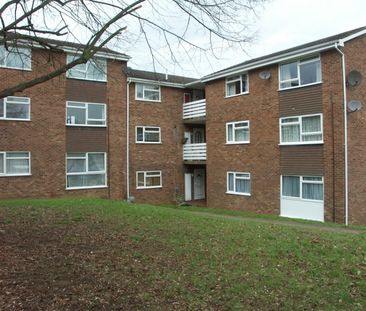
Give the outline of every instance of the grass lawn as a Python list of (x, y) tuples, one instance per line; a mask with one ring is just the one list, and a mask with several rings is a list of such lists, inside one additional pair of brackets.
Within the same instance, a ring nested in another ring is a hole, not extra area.
[(98, 199), (46, 199), (42, 200), (0, 200), (0, 310), (230, 310), (366, 310), (366, 233), (357, 234), (291, 227), (275, 224), (246, 221), (224, 217), (214, 217), (194, 212), (202, 209), (169, 208), (162, 206), (141, 205)]

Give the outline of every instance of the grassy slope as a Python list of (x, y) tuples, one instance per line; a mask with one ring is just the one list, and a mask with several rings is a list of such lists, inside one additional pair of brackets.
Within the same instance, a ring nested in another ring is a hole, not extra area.
[[(195, 214), (187, 210), (136, 204), (130, 205), (120, 202), (96, 199), (60, 199), (56, 200), (18, 200), (0, 201), (0, 227), (7, 229), (7, 225), (37, 222), (42, 222), (44, 229), (73, 226), (85, 226), (91, 232), (103, 229), (103, 234), (112, 235), (121, 232), (128, 242), (128, 247), (121, 246), (121, 263), (126, 257), (134, 272), (131, 293), (139, 297), (139, 303), (141, 307), (157, 308), (157, 305), (179, 309), (247, 309), (270, 310), (276, 309), (299, 310), (313, 309), (332, 310), (364, 310), (366, 306), (366, 234), (359, 235), (299, 230), (284, 226), (237, 221), (235, 219), (213, 218)], [(65, 236), (64, 242), (72, 246), (81, 244), (75, 237)], [(123, 270), (117, 268), (118, 278), (124, 278)]]

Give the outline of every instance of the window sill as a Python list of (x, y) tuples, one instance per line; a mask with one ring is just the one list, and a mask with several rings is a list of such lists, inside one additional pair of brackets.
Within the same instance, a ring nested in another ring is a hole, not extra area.
[(24, 68), (12, 67), (4, 66), (0, 66), (0, 68), (8, 69), (12, 70), (25, 71), (31, 72), (32, 70), (32, 68)]
[(161, 103), (161, 100), (152, 100), (137, 98), (135, 98), (135, 101), (138, 101), (150, 103)]
[(0, 174), (0, 178), (3, 177), (25, 177), (32, 176), (32, 174)]
[(8, 118), (1, 118), (0, 116), (0, 121), (12, 121), (25, 122), (29, 122), (32, 120), (30, 119), (24, 119)]
[(67, 127), (94, 127), (105, 128), (108, 126), (106, 125), (92, 125), (76, 124), (66, 124)]
[(250, 141), (246, 142), (226, 142), (226, 145), (241, 145), (250, 144)]
[(249, 193), (244, 193), (230, 192), (227, 191), (226, 194), (232, 195), (247, 196), (248, 196), (248, 197), (252, 195)]
[(163, 187), (161, 186), (154, 186), (150, 187), (136, 187), (137, 190), (141, 190), (154, 189), (160, 189)]
[(279, 91), (284, 91), (288, 90), (301, 88), (311, 86), (318, 85), (323, 83), (323, 81), (321, 81), (317, 82), (303, 85), (296, 86), (284, 88), (279, 88), (278, 91), (281, 92)]
[(150, 145), (151, 144), (155, 145), (162, 144), (161, 142), (134, 142), (137, 144), (146, 144)]
[(230, 98), (244, 95), (248, 95), (249, 94), (249, 90), (248, 92), (241, 93), (239, 94), (231, 95), (227, 96), (227, 95), (223, 98), (227, 99), (225, 98)]
[(293, 146), (310, 145), (320, 145), (324, 144), (323, 140), (322, 142), (307, 142), (291, 143), (283, 143), (277, 144), (280, 146)]
[(324, 203), (324, 200), (319, 200), (305, 199), (297, 197), (281, 196), (281, 199), (285, 199), (290, 200), (301, 202), (307, 202), (320, 203)]
[(106, 80), (98, 80), (83, 78), (79, 78), (66, 76), (67, 79), (74, 80), (87, 81), (98, 82), (102, 83), (106, 83), (108, 82), (106, 78)]
[(83, 187), (77, 187), (67, 188), (66, 186), (66, 189), (67, 191), (72, 190), (76, 190), (91, 189), (99, 189), (108, 188), (108, 186), (106, 185), (102, 185), (104, 186), (99, 186)]

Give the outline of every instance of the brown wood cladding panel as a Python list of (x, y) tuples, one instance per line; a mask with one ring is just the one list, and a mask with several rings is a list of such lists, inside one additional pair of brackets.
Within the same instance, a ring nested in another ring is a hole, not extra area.
[(324, 175), (323, 145), (317, 145), (315, 146), (281, 146), (281, 156), (280, 160), (281, 170), (281, 175), (308, 175), (312, 176), (319, 175)]
[(322, 113), (323, 109), (322, 104), (322, 84), (319, 85), (311, 86), (289, 90), (284, 91), (280, 91), (279, 97), (280, 107), (280, 117), (303, 115), (317, 113)]
[(87, 128), (71, 127), (66, 128), (66, 148), (67, 152), (107, 152), (107, 132), (106, 128)]
[(67, 100), (79, 101), (83, 102), (106, 103), (107, 101), (107, 84), (102, 82), (87, 81), (83, 80), (67, 79), (66, 84), (66, 96)]

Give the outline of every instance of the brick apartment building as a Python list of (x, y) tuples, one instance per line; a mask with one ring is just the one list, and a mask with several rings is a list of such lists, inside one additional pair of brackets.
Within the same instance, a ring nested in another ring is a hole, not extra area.
[[(366, 73), (365, 56), (362, 52), (366, 45), (366, 27), (358, 29), (248, 61), (198, 79), (147, 72), (128, 68), (126, 55), (107, 50), (101, 51), (95, 60), (84, 66), (76, 67), (64, 75), (0, 102), (0, 197), (57, 196), (96, 196), (155, 203), (202, 200), (210, 207), (237, 209), (296, 218), (344, 223), (366, 223), (366, 113), (362, 106), (366, 99), (366, 90), (362, 77)], [(15, 66), (16, 53), (0, 51), (5, 55), (0, 73), (3, 82), (7, 85), (49, 69), (50, 64), (41, 50), (32, 49), (32, 63), (23, 62), (22, 68)], [(74, 44), (64, 43), (65, 51), (52, 56), (60, 63), (68, 61), (77, 48)]]

